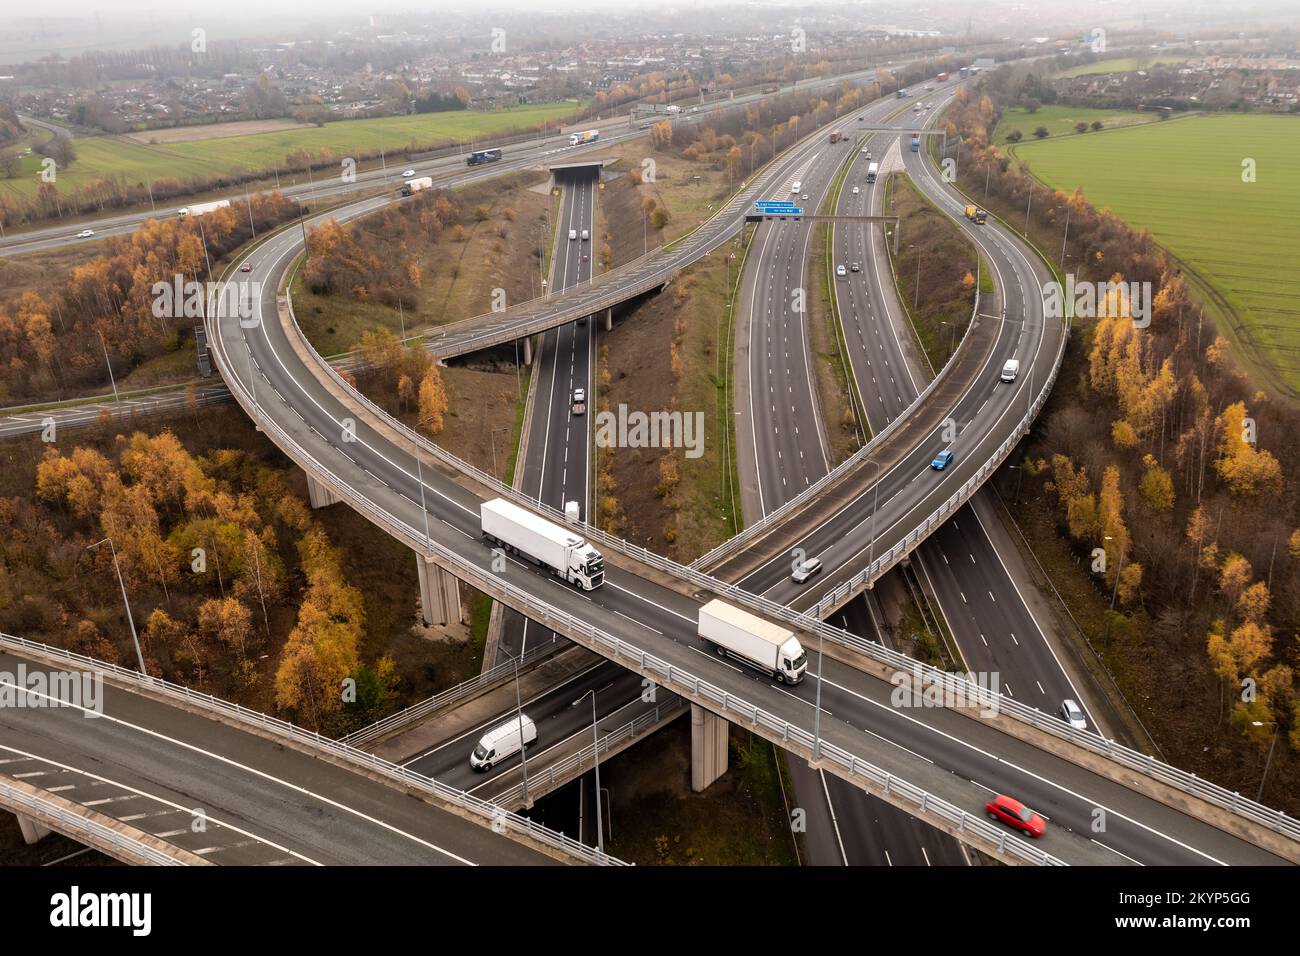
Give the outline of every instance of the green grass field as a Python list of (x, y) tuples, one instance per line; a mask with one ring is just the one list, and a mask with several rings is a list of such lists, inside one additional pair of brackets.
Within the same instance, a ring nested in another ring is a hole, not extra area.
[(1182, 64), (1188, 57), (1175, 55), (1161, 55), (1163, 56), (1119, 58), (1100, 61), (1079, 66), (1066, 71), (1062, 75), (1067, 77), (1124, 72), (1148, 69), (1160, 65)]
[(1043, 106), (1035, 113), (1031, 114), (1019, 107), (1013, 107), (1006, 110), (994, 131), (993, 142), (997, 145), (1007, 145), (1006, 134), (1014, 129), (1022, 133), (1024, 143), (1033, 140), (1033, 131), (1040, 126), (1044, 126), (1052, 137), (1068, 135), (1074, 137), (1096, 135), (1092, 130), (1085, 134), (1078, 134), (1075, 130), (1075, 124), (1081, 121), (1090, 124), (1095, 121), (1103, 122), (1106, 130), (1149, 123), (1158, 120), (1156, 114), (1106, 109), (1097, 109), (1060, 106)]
[[(1245, 356), (1267, 362), (1293, 390), (1300, 390), (1300, 276), (1296, 260), (1300, 236), (1300, 117), (1251, 115), (1217, 115), (1183, 119), (1100, 135), (1087, 134), (1022, 144), (1015, 151), (1042, 181), (1066, 192), (1079, 185), (1094, 206), (1110, 208), (1134, 227), (1149, 229), (1157, 241), (1190, 266), (1226, 299), (1244, 327), (1238, 331), (1248, 346)], [(1243, 182), (1243, 160), (1256, 161), (1257, 182)]]
[[(423, 146), (441, 142), (464, 142), (494, 135), (510, 129), (530, 127), (575, 113), (581, 104), (562, 102), (526, 106), (498, 112), (453, 112), (333, 122), (321, 127), (282, 130), (217, 139), (154, 145), (116, 136), (76, 138), (77, 159), (70, 168), (57, 174), (60, 191), (76, 190), (81, 184), (108, 175), (121, 175), (132, 181), (149, 181), (164, 177), (207, 176), (238, 171), (269, 171), (294, 149), (328, 149), (341, 156), (375, 150), (397, 151), (413, 143)], [(0, 181), (0, 188), (34, 196), (39, 182), (40, 156), (25, 158), (20, 178)]]

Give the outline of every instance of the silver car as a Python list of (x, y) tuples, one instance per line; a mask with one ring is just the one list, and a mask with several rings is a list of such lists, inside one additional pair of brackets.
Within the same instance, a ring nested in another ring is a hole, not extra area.
[(1078, 704), (1072, 699), (1064, 699), (1060, 711), (1060, 717), (1073, 728), (1079, 730), (1088, 730), (1087, 723), (1084, 715)]
[(815, 558), (806, 559), (797, 567), (793, 571), (791, 576), (793, 581), (797, 583), (803, 583), (822, 570), (822, 564), (819, 558)]

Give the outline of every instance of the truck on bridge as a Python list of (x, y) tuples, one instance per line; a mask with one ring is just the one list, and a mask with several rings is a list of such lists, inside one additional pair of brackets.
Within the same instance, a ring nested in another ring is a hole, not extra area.
[(731, 656), (770, 674), (779, 682), (796, 684), (803, 680), (807, 667), (807, 656), (794, 632), (716, 598), (702, 606), (698, 618), (698, 635), (713, 645), (719, 656)]
[(195, 204), (178, 209), (178, 219), (185, 220), (204, 215), (223, 208), (230, 208), (230, 200), (223, 199), (211, 202)]
[(487, 540), (523, 557), (540, 566), (546, 566), (558, 577), (587, 591), (593, 590), (603, 584), (603, 556), (578, 533), (551, 522), (504, 499), (498, 498), (483, 503), (480, 508), (482, 534)]
[(571, 146), (576, 146), (597, 141), (600, 134), (600, 130), (590, 130), (579, 133), (571, 134), (569, 140)]

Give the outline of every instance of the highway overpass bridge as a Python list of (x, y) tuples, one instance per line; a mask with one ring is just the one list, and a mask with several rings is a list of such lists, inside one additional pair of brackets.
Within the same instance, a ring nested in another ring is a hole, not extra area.
[[(0, 688), (18, 698), (14, 706), (0, 707), (0, 806), (17, 813), (31, 837), (51, 828), (126, 862), (243, 865), (460, 865), (619, 864), (615, 860), (497, 805), (360, 750), (219, 699), (90, 658), (7, 635), (0, 635)], [(95, 702), (34, 690), (35, 681), (15, 684), (15, 675), (40, 672), (103, 678), (102, 697)]]
[[(1260, 862), (1292, 854), (1291, 820), (1193, 781), (1185, 775), (1007, 700), (995, 701), (996, 719), (979, 719), (955, 709), (891, 707), (892, 676), (920, 666), (768, 600), (586, 529), (607, 554), (607, 586), (581, 594), (519, 563), (494, 572), (492, 551), (478, 538), (478, 503), (489, 496), (526, 499), (404, 428), (349, 387), (310, 351), (297, 329), (287, 300), (274, 295), (299, 247), (291, 232), (258, 257), (267, 293), (249, 330), (229, 316), (214, 317), (212, 335), (217, 363), (245, 409), (308, 475), (317, 504), (343, 500), (413, 549), (427, 583), (444, 573), (456, 576), (533, 620), (622, 664), (716, 716), (747, 725), (757, 733), (1003, 859), (1039, 862), (1119, 862), (1127, 855), (1148, 862)], [(826, 645), (825, 673), (793, 691), (773, 687), (710, 657), (693, 633), (698, 606), (716, 593), (798, 626), (807, 646)], [(981, 809), (991, 786), (1026, 794), (1059, 823), (1047, 840), (1034, 847), (986, 823)], [(1093, 811), (1099, 807), (1110, 814), (1112, 839), (1122, 842), (1119, 853), (1089, 835)], [(816, 683), (822, 684), (820, 717), (810, 707)], [(1053, 781), (1037, 796), (1033, 779)], [(952, 681), (922, 667), (926, 679)]]
[[(1295, 822), (1257, 805), (1004, 699), (995, 699), (776, 602), (590, 531), (607, 554), (610, 583), (589, 595), (575, 592), (521, 564), (493, 571), (491, 554), (478, 538), (477, 503), (487, 496), (519, 496), (398, 425), (346, 385), (300, 339), (287, 298), (277, 301), (274, 293), (298, 250), (293, 230), (268, 239), (256, 262), (268, 290), (249, 329), (230, 316), (214, 315), (208, 326), (219, 368), (243, 407), (279, 446), (306, 471), (314, 505), (343, 500), (416, 551), (430, 613), (450, 573), (536, 620), (655, 681), (710, 714), (739, 723), (976, 846), (1012, 862), (1268, 862), (1295, 858)], [(699, 603), (716, 593), (799, 627), (806, 645), (826, 646), (815, 679), (789, 692), (712, 659), (693, 633)], [(941, 478), (939, 488), (897, 505), (903, 523), (922, 513), (941, 491), (950, 499), (987, 475), (989, 442), (997, 450), (1018, 437), (1013, 408), (1023, 396), (1028, 421), (1047, 385), (1029, 376), (986, 415), (991, 396), (977, 410), (962, 467)], [(485, 329), (464, 327), (443, 340), (443, 354), (479, 349), (609, 307), (575, 295), (573, 302), (548, 304)], [(980, 810), (990, 788), (1010, 789), (1049, 813), (1057, 825), (1038, 848), (985, 823)], [(975, 702), (993, 718), (973, 717), (966, 708), (897, 706), (892, 699), (894, 677), (913, 672)], [(683, 266), (729, 235), (716, 218), (677, 247)], [(1033, 328), (1032, 267), (1000, 285), (1023, 304), (1022, 327)], [(807, 139), (773, 164), (790, 176), (818, 145)], [(666, 277), (644, 260), (624, 276), (630, 289), (649, 280), (648, 291)], [(1111, 821), (1104, 840), (1089, 835), (1098, 809)], [(1040, 345), (1035, 351), (1046, 367), (1054, 357)], [(1035, 335), (1047, 343), (1052, 326), (1040, 325)], [(889, 552), (924, 528), (915, 524)], [(364, 202), (337, 217), (365, 214)], [(749, 200), (727, 206), (742, 217)], [(774, 186), (782, 177), (772, 170), (763, 180)]]

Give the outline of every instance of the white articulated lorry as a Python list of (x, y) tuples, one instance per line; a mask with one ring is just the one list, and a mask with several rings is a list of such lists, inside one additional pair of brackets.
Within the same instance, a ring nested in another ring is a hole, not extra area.
[(210, 202), (195, 204), (178, 209), (177, 214), (179, 219), (185, 220), (193, 217), (197, 217), (224, 208), (229, 208), (231, 204), (229, 200), (219, 200)]
[(807, 668), (807, 657), (794, 632), (720, 600), (714, 599), (700, 609), (698, 621), (698, 635), (713, 644), (719, 656), (731, 656), (769, 673), (780, 682), (794, 684), (802, 680)]
[(557, 577), (588, 591), (600, 586), (604, 580), (602, 555), (574, 530), (555, 524), (505, 500), (498, 498), (483, 503), (480, 508), (482, 532), (486, 539), (539, 565), (548, 566)]
[(418, 177), (405, 181), (400, 189), (401, 196), (409, 196), (419, 191), (433, 188), (433, 181), (431, 177)]

